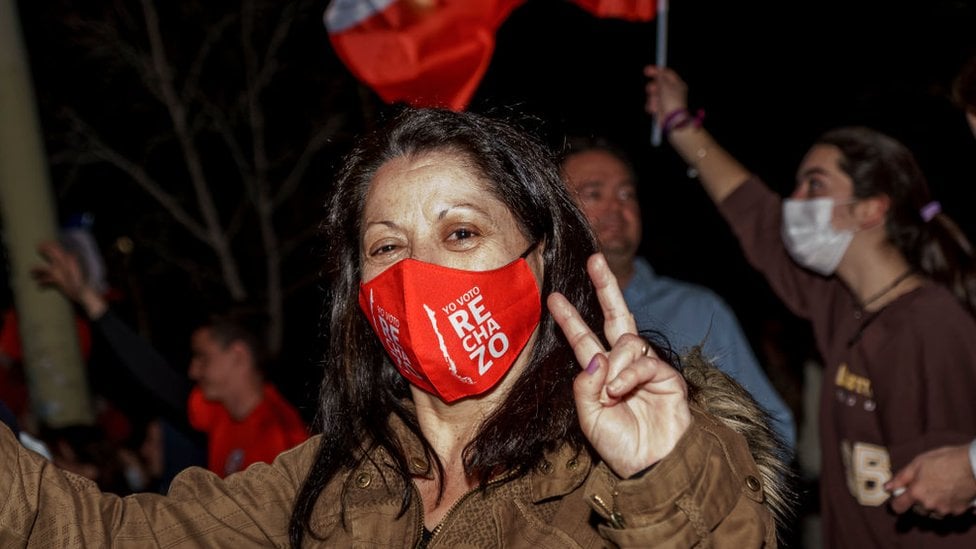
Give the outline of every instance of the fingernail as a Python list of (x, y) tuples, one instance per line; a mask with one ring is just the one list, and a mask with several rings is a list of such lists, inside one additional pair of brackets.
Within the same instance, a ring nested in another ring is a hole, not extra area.
[(590, 361), (585, 369), (586, 373), (591, 374), (595, 373), (599, 369), (598, 355), (594, 355)]
[(892, 492), (892, 497), (897, 497), (901, 495), (906, 491), (906, 487), (899, 487)]

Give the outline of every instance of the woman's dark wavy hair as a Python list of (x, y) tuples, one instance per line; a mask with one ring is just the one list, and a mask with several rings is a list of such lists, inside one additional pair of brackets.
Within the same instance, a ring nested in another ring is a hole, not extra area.
[(970, 312), (976, 314), (976, 270), (972, 246), (956, 223), (944, 213), (938, 212), (927, 221), (922, 216), (923, 208), (934, 206), (928, 185), (923, 173), (909, 149), (896, 140), (875, 130), (864, 127), (845, 127), (827, 131), (815, 143), (836, 146), (841, 152), (840, 168), (853, 180), (853, 195), (857, 198), (867, 198), (882, 195), (889, 197), (890, 205), (885, 227), (888, 240), (898, 248), (912, 267), (948, 287)]
[(965, 112), (976, 113), (976, 55), (972, 55), (967, 60), (958, 71), (952, 83), (951, 94), (951, 100), (956, 106)]
[[(597, 248), (587, 222), (561, 182), (553, 154), (537, 139), (509, 122), (489, 116), (432, 109), (402, 109), (384, 126), (363, 137), (348, 155), (336, 181), (324, 227), (330, 291), (328, 298), (328, 351), (322, 359), (324, 374), (316, 423), (322, 433), (321, 446), (298, 495), (289, 526), (290, 542), (298, 548), (306, 534), (320, 538), (311, 528), (312, 511), (326, 484), (363, 461), (368, 452), (379, 447), (392, 456), (396, 471), (404, 483), (401, 512), (405, 512), (413, 496), (406, 456), (391, 428), (390, 415), (398, 417), (424, 444), (427, 455), (442, 479), (444, 469), (422, 435), (409, 400), (409, 385), (391, 364), (357, 303), (361, 277), (362, 217), (366, 195), (375, 174), (383, 164), (397, 157), (415, 158), (433, 151), (461, 156), (485, 184), (486, 191), (509, 207), (527, 240), (543, 244), (544, 273), (541, 297), (557, 290), (566, 296), (596, 333), (600, 333), (600, 309), (585, 269), (586, 260)], [(571, 383), (580, 369), (569, 346), (543, 303), (539, 333), (528, 364), (512, 386), (510, 396), (484, 422), (464, 453), (465, 470), (485, 483), (494, 472), (509, 471), (521, 476), (542, 461), (543, 452), (567, 440), (579, 449), (587, 448), (576, 414)]]

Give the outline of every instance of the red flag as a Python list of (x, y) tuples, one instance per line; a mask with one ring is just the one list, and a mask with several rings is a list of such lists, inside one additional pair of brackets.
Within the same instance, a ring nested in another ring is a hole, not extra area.
[(633, 21), (645, 22), (653, 20), (656, 14), (656, 0), (569, 0), (580, 7), (596, 16), (606, 18), (618, 18)]
[(325, 10), (324, 21), (332, 44), (339, 57), (356, 77), (371, 88), (387, 103), (403, 101), (413, 106), (436, 106), (459, 110), (466, 108), (489, 64), (494, 48), (496, 30), (513, 10), (526, 0), (333, 0)]

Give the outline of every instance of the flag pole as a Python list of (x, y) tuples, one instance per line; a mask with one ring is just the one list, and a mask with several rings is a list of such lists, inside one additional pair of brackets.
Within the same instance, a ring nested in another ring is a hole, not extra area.
[[(657, 0), (657, 31), (656, 54), (656, 64), (659, 68), (667, 66), (667, 32), (668, 0)], [(654, 115), (652, 121), (652, 129), (651, 144), (656, 147), (661, 145), (662, 140), (662, 130), (659, 124), (657, 115)]]

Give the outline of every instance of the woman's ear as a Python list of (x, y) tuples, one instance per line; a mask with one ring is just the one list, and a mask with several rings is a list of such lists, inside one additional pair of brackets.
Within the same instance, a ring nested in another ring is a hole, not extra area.
[(541, 289), (543, 285), (545, 265), (544, 262), (544, 253), (547, 243), (543, 237), (532, 249), (525, 258), (536, 277), (538, 286)]
[(889, 196), (885, 194), (879, 194), (879, 195), (860, 200), (857, 206), (855, 213), (859, 228), (863, 230), (884, 225), (889, 210), (891, 205), (891, 200)]

